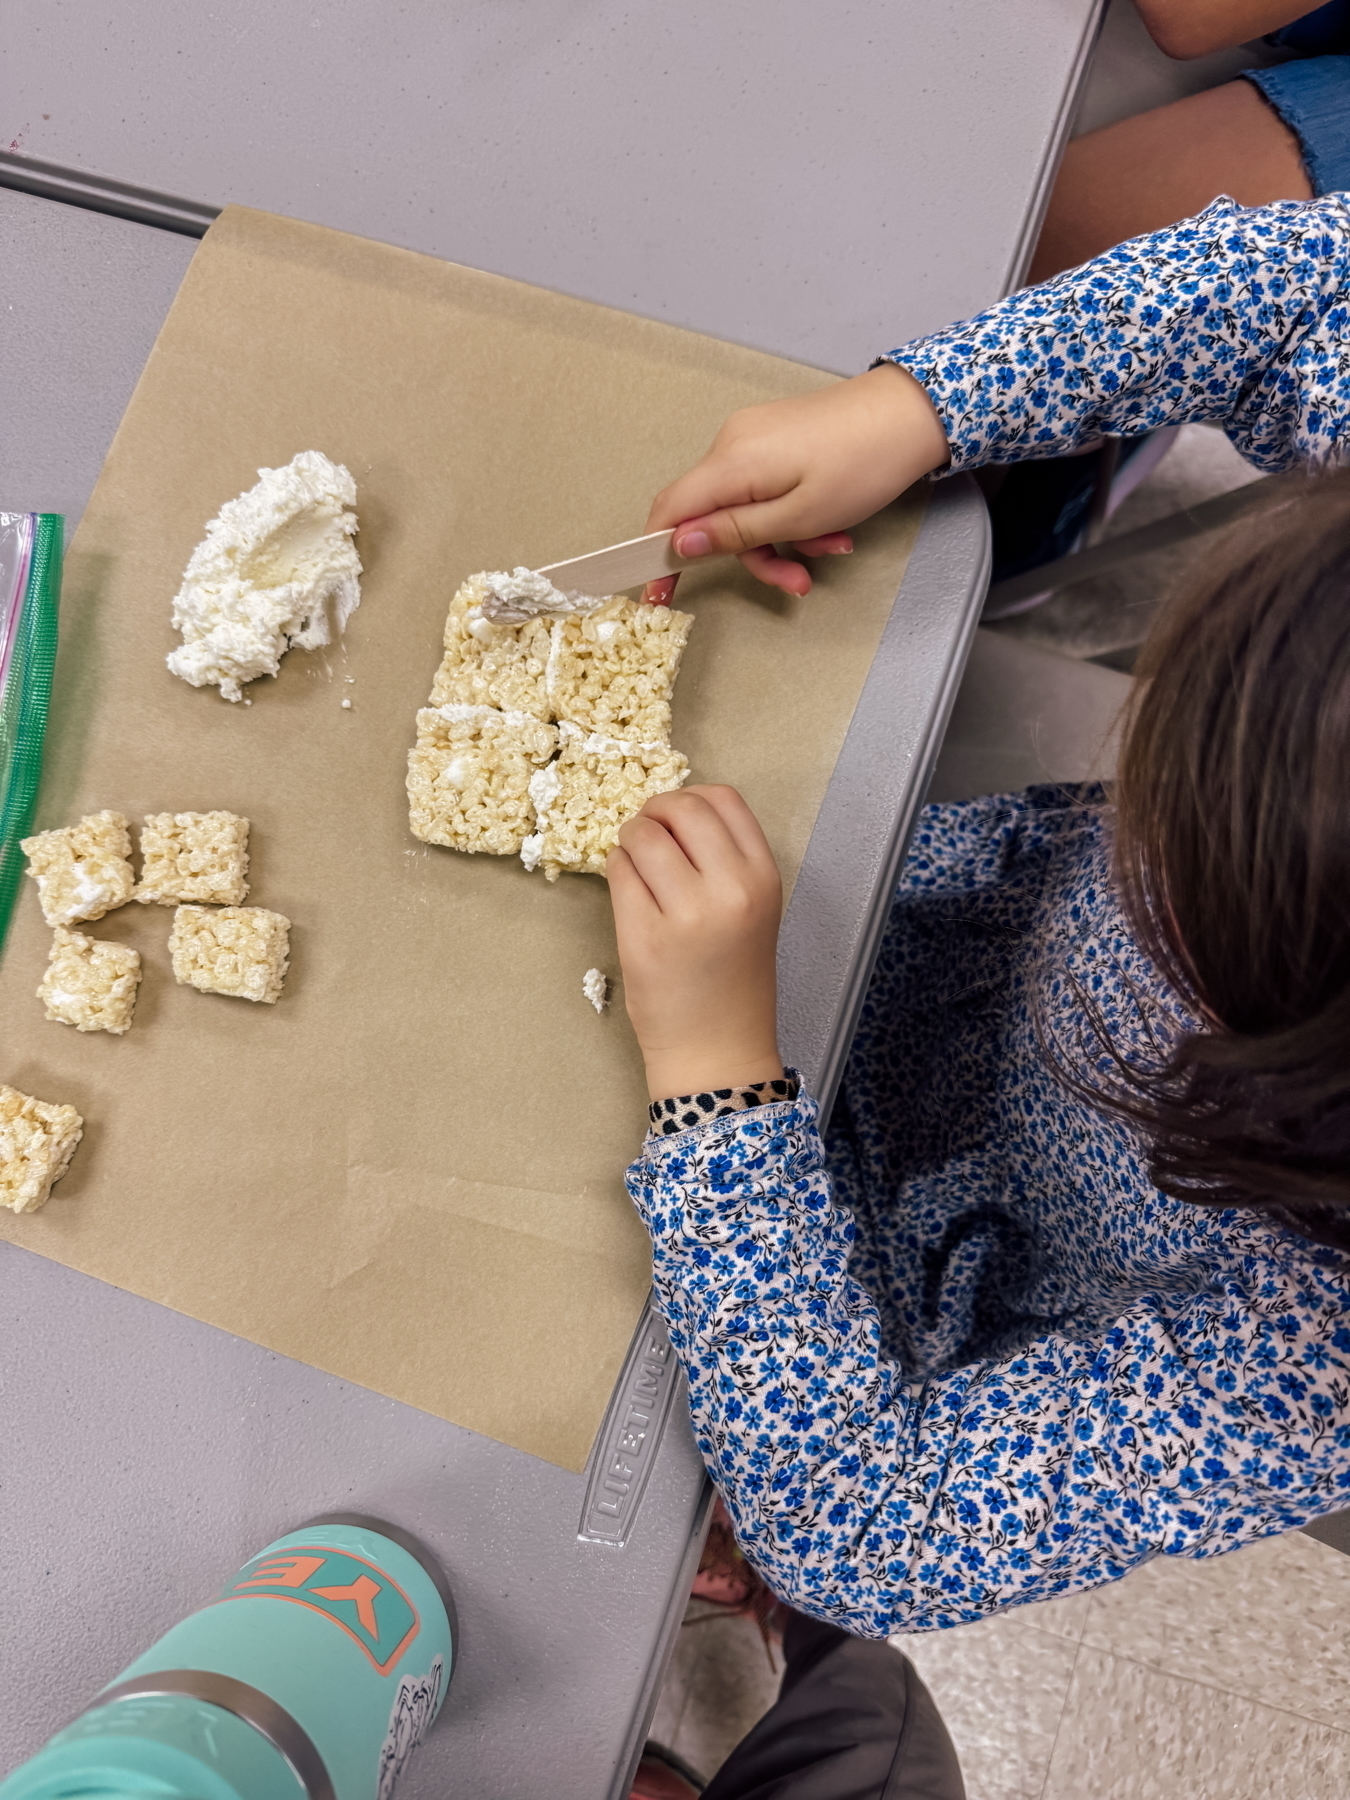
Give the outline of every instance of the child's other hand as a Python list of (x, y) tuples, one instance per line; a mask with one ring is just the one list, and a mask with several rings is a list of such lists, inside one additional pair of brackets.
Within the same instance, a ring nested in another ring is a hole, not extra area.
[(776, 1079), (783, 1073), (776, 1040), (776, 942), (782, 901), (781, 880), (764, 833), (743, 798), (728, 786), (696, 786), (654, 797), (622, 829), (607, 864), (627, 1006), (646, 1064), (652, 1099)]
[[(774, 544), (786, 543), (805, 555), (840, 553), (853, 547), (846, 530), (876, 512), (923, 475), (947, 462), (949, 451), (944, 428), (925, 390), (906, 371), (886, 362), (862, 375), (806, 395), (736, 411), (723, 425), (704, 459), (657, 496), (644, 529), (650, 532), (677, 526), (674, 547), (682, 557), (734, 552), (761, 581), (801, 596), (811, 590), (811, 576), (801, 563), (776, 553)], [(647, 599), (668, 602), (676, 577), (649, 585)]]

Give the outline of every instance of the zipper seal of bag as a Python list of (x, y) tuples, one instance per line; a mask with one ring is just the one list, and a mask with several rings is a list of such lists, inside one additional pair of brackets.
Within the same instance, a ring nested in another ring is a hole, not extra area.
[(32, 513), (24, 515), (0, 514), (0, 534), (14, 533), (18, 541), (9, 545), (10, 578), (0, 614), (0, 789), (0, 948), (4, 941), (23, 870), (20, 842), (31, 829), (40, 775), (56, 653), (64, 520), (60, 514)]

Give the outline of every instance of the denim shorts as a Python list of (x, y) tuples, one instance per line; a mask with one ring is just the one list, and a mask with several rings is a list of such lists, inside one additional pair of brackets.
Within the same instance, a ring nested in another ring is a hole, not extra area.
[(1303, 162), (1315, 195), (1350, 190), (1350, 55), (1321, 55), (1242, 72), (1247, 79), (1255, 83), (1283, 122), (1292, 130), (1299, 142)]

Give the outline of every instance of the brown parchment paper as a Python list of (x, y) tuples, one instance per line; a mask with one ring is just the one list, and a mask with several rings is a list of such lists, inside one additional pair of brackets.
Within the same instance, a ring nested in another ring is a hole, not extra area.
[[(37, 1215), (0, 1214), (3, 1235), (27, 1248), (574, 1470), (583, 1466), (649, 1283), (648, 1245), (621, 1183), (645, 1125), (642, 1070), (619, 990), (601, 1018), (580, 993), (589, 966), (618, 975), (606, 886), (596, 878), (528, 876), (516, 861), (423, 847), (408, 832), (403, 780), (415, 711), (429, 693), (450, 593), (473, 570), (555, 561), (640, 532), (652, 494), (699, 455), (730, 408), (821, 386), (830, 377), (783, 360), (325, 229), (231, 207), (200, 245), (116, 437), (66, 563), (63, 632), (38, 824), (54, 827), (91, 810), (232, 810), (252, 820), (250, 899), (293, 920), (291, 974), (274, 1008), (175, 986), (166, 949), (172, 909), (133, 904), (84, 929), (140, 949), (145, 973), (133, 1029), (121, 1040), (48, 1022), (35, 995), (50, 939), (27, 881), (0, 971), (1, 1079), (83, 1113), (86, 1133), (70, 1171)], [(761, 590), (729, 562), (683, 578), (679, 601), (697, 620), (676, 694), (674, 737), (700, 777), (737, 784), (761, 816), (791, 883), (914, 537), (918, 503), (905, 500), (861, 531), (855, 556), (823, 565), (805, 602)], [(349, 466), (357, 482), (364, 597), (339, 647), (287, 655), (279, 679), (252, 684), (248, 708), (170, 676), (170, 599), (206, 521), (269, 466), (312, 447)]]

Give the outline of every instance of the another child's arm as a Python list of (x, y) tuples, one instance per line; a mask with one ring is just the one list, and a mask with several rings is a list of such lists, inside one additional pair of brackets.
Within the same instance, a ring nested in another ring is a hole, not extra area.
[(896, 348), (870, 373), (809, 396), (732, 414), (703, 461), (656, 497), (647, 529), (679, 526), (676, 545), (684, 555), (738, 552), (763, 579), (800, 593), (810, 588), (806, 571), (764, 547), (848, 530), (929, 469), (962, 469), (1056, 455), (1106, 434), (1137, 436), (1160, 426), (1198, 420), (1221, 425), (1244, 456), (1267, 472), (1339, 459), (1350, 414), (1350, 204), (1344, 194), (1247, 210), (1221, 199), (1194, 219), (1133, 240), (1038, 287), (1021, 290), (976, 318)]
[(1170, 58), (1185, 60), (1208, 55), (1220, 49), (1234, 47), (1274, 32), (1311, 10), (1304, 0), (1221, 0), (1135, 0), (1139, 14), (1153, 40)]

